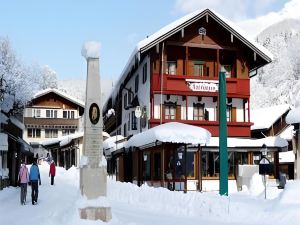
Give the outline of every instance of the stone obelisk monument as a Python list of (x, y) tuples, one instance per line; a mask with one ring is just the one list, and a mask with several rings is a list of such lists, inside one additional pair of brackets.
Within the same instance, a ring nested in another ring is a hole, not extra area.
[(103, 157), (103, 135), (102, 137), (103, 125), (101, 103), (100, 75), (99, 70), (99, 62), (100, 44), (96, 42), (88, 42), (83, 45), (81, 54), (86, 58), (87, 62), (86, 94), (84, 120), (83, 154), (81, 158), (80, 175), (80, 186), (82, 197), (87, 199), (83, 207), (79, 209), (81, 218), (84, 219), (108, 221), (111, 219), (111, 209), (108, 205), (106, 200), (107, 184), (107, 176), (105, 159)]

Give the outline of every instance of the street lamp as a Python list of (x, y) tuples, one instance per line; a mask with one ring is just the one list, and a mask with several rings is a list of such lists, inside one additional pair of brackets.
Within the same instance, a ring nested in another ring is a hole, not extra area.
[(263, 157), (266, 157), (267, 155), (267, 150), (268, 152), (266, 144), (263, 144), (262, 147), (263, 148), (259, 151), (261, 152)]

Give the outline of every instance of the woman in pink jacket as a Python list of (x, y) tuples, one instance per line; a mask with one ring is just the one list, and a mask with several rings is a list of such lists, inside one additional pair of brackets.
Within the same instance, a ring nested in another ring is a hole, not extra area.
[(18, 180), (20, 184), (21, 189), (20, 198), (21, 205), (25, 205), (26, 203), (27, 188), (27, 184), (29, 180), (29, 177), (28, 170), (24, 161), (22, 159), (21, 161), (21, 165), (18, 176)]

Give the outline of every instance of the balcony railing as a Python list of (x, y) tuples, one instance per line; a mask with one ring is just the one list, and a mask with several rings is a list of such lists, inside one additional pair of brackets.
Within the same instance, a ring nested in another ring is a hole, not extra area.
[[(218, 78), (205, 77), (193, 76), (175, 75), (171, 75), (163, 74), (163, 92), (168, 93), (172, 93), (188, 92), (196, 94), (200, 92), (191, 90), (188, 84), (188, 80), (194, 79), (195, 83), (198, 79), (200, 83), (204, 81), (218, 82)], [(227, 94), (231, 94), (233, 96), (241, 96), (245, 97), (250, 95), (250, 79), (227, 78), (226, 80)], [(161, 92), (161, 79), (160, 74), (154, 73), (152, 83), (152, 92)], [(217, 95), (218, 91), (214, 93), (210, 92), (210, 95)]]
[(24, 124), (25, 126), (32, 125), (36, 125), (43, 126), (48, 125), (52, 126), (53, 125), (70, 126), (74, 126), (78, 127), (79, 123), (79, 119), (72, 119), (54, 118), (38, 118), (28, 117), (24, 117)]

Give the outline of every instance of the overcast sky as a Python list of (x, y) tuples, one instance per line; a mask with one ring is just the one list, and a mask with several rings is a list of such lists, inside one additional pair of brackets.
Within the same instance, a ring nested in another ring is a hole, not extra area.
[(123, 1), (111, 0), (107, 1), (99, 0), (73, 1), (69, 0), (54, 0), (48, 1), (32, 0), (20, 1), (12, 0), (8, 1), (0, 0), (0, 36), (8, 37), (17, 54), (25, 64), (37, 63), (49, 65), (58, 75), (58, 79), (86, 79), (86, 60), (80, 55), (83, 42), (93, 40), (101, 43), (100, 62), (100, 74), (105, 79), (116, 79), (120, 74), (137, 42), (152, 34), (164, 26), (192, 11), (202, 8), (210, 8), (241, 26), (249, 35), (254, 37), (266, 27), (285, 18), (300, 18), (300, 0), (181, 0), (131, 0)]

